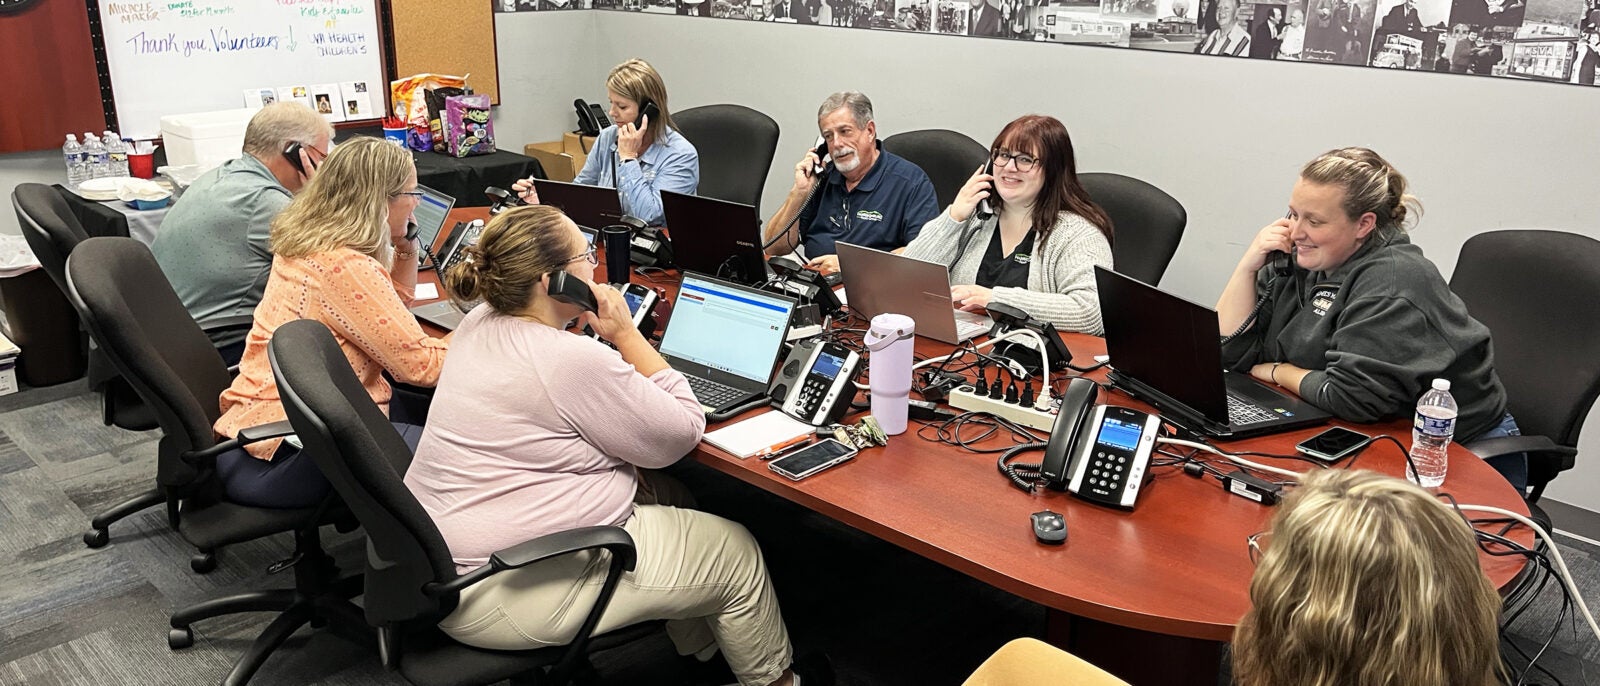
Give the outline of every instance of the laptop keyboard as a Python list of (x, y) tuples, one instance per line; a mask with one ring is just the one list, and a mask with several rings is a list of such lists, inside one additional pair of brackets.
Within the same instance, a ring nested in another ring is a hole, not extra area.
[(1227, 397), (1227, 401), (1230, 425), (1237, 426), (1259, 423), (1276, 419), (1277, 415), (1260, 407), (1242, 400), (1230, 393)]
[(964, 340), (985, 334), (992, 328), (993, 322), (988, 320), (980, 321), (968, 320), (956, 317), (956, 330), (958, 340)]
[(721, 384), (705, 379), (689, 375), (684, 375), (697, 399), (704, 406), (715, 410), (723, 407), (737, 398), (744, 396), (745, 392), (733, 387)]

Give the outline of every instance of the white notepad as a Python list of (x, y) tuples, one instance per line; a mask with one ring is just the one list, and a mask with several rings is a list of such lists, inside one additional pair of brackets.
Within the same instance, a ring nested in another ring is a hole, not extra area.
[(817, 428), (792, 418), (782, 412), (774, 410), (724, 427), (705, 434), (705, 441), (742, 459), (750, 457), (768, 449), (778, 447), (814, 432)]

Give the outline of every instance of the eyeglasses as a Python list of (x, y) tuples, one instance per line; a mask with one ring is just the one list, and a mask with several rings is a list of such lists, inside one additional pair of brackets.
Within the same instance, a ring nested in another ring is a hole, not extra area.
[(596, 246), (590, 245), (584, 252), (569, 259), (563, 262), (563, 264), (569, 264), (580, 259), (586, 259), (592, 265), (597, 265), (598, 261), (596, 251)]
[(1248, 553), (1252, 564), (1258, 564), (1261, 558), (1264, 554), (1265, 547), (1270, 543), (1272, 535), (1272, 531), (1268, 530), (1250, 535), (1247, 539)]
[(1015, 162), (1015, 166), (1018, 171), (1026, 173), (1032, 171), (1038, 163), (1038, 159), (1030, 155), (1014, 153), (1003, 149), (997, 149), (992, 152), (992, 160), (997, 168), (1005, 166), (1009, 163)]
[(406, 196), (410, 196), (414, 198), (420, 199), (424, 197), (424, 192), (417, 190), (411, 191), (402, 191), (397, 193), (392, 197)]

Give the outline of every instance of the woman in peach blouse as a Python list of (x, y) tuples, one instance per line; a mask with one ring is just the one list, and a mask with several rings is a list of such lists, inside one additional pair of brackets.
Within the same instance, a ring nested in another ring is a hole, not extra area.
[[(430, 387), (436, 384), (449, 342), (426, 335), (407, 308), (414, 295), (418, 262), (416, 244), (405, 237), (407, 223), (418, 201), (417, 177), (410, 153), (379, 139), (362, 137), (338, 146), (318, 168), (318, 173), (273, 222), (269, 241), (274, 257), (263, 298), (256, 310), (236, 379), (220, 398), (222, 415), (213, 427), (220, 436), (233, 437), (240, 429), (286, 419), (267, 357), (267, 346), (277, 327), (297, 319), (313, 319), (328, 325), (371, 398), (387, 412), (393, 391), (381, 373), (387, 371), (400, 382)], [(311, 459), (290, 443), (276, 438), (217, 456), (217, 472), (230, 500), (257, 507), (296, 508), (316, 505), (330, 487)], [(396, 423), (413, 447), (421, 427)]]

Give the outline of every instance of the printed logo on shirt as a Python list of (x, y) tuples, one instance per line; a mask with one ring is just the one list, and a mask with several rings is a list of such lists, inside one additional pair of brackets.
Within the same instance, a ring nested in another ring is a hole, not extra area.
[(1013, 253), (1012, 259), (1019, 265), (1028, 265), (1031, 261), (1031, 255), (1022, 253)]
[(856, 216), (858, 220), (876, 222), (883, 220), (883, 215), (881, 212), (865, 210), (858, 210)]
[(1318, 285), (1313, 291), (1310, 298), (1310, 303), (1313, 313), (1319, 316), (1325, 316), (1328, 310), (1332, 307), (1339, 289), (1338, 285)]

